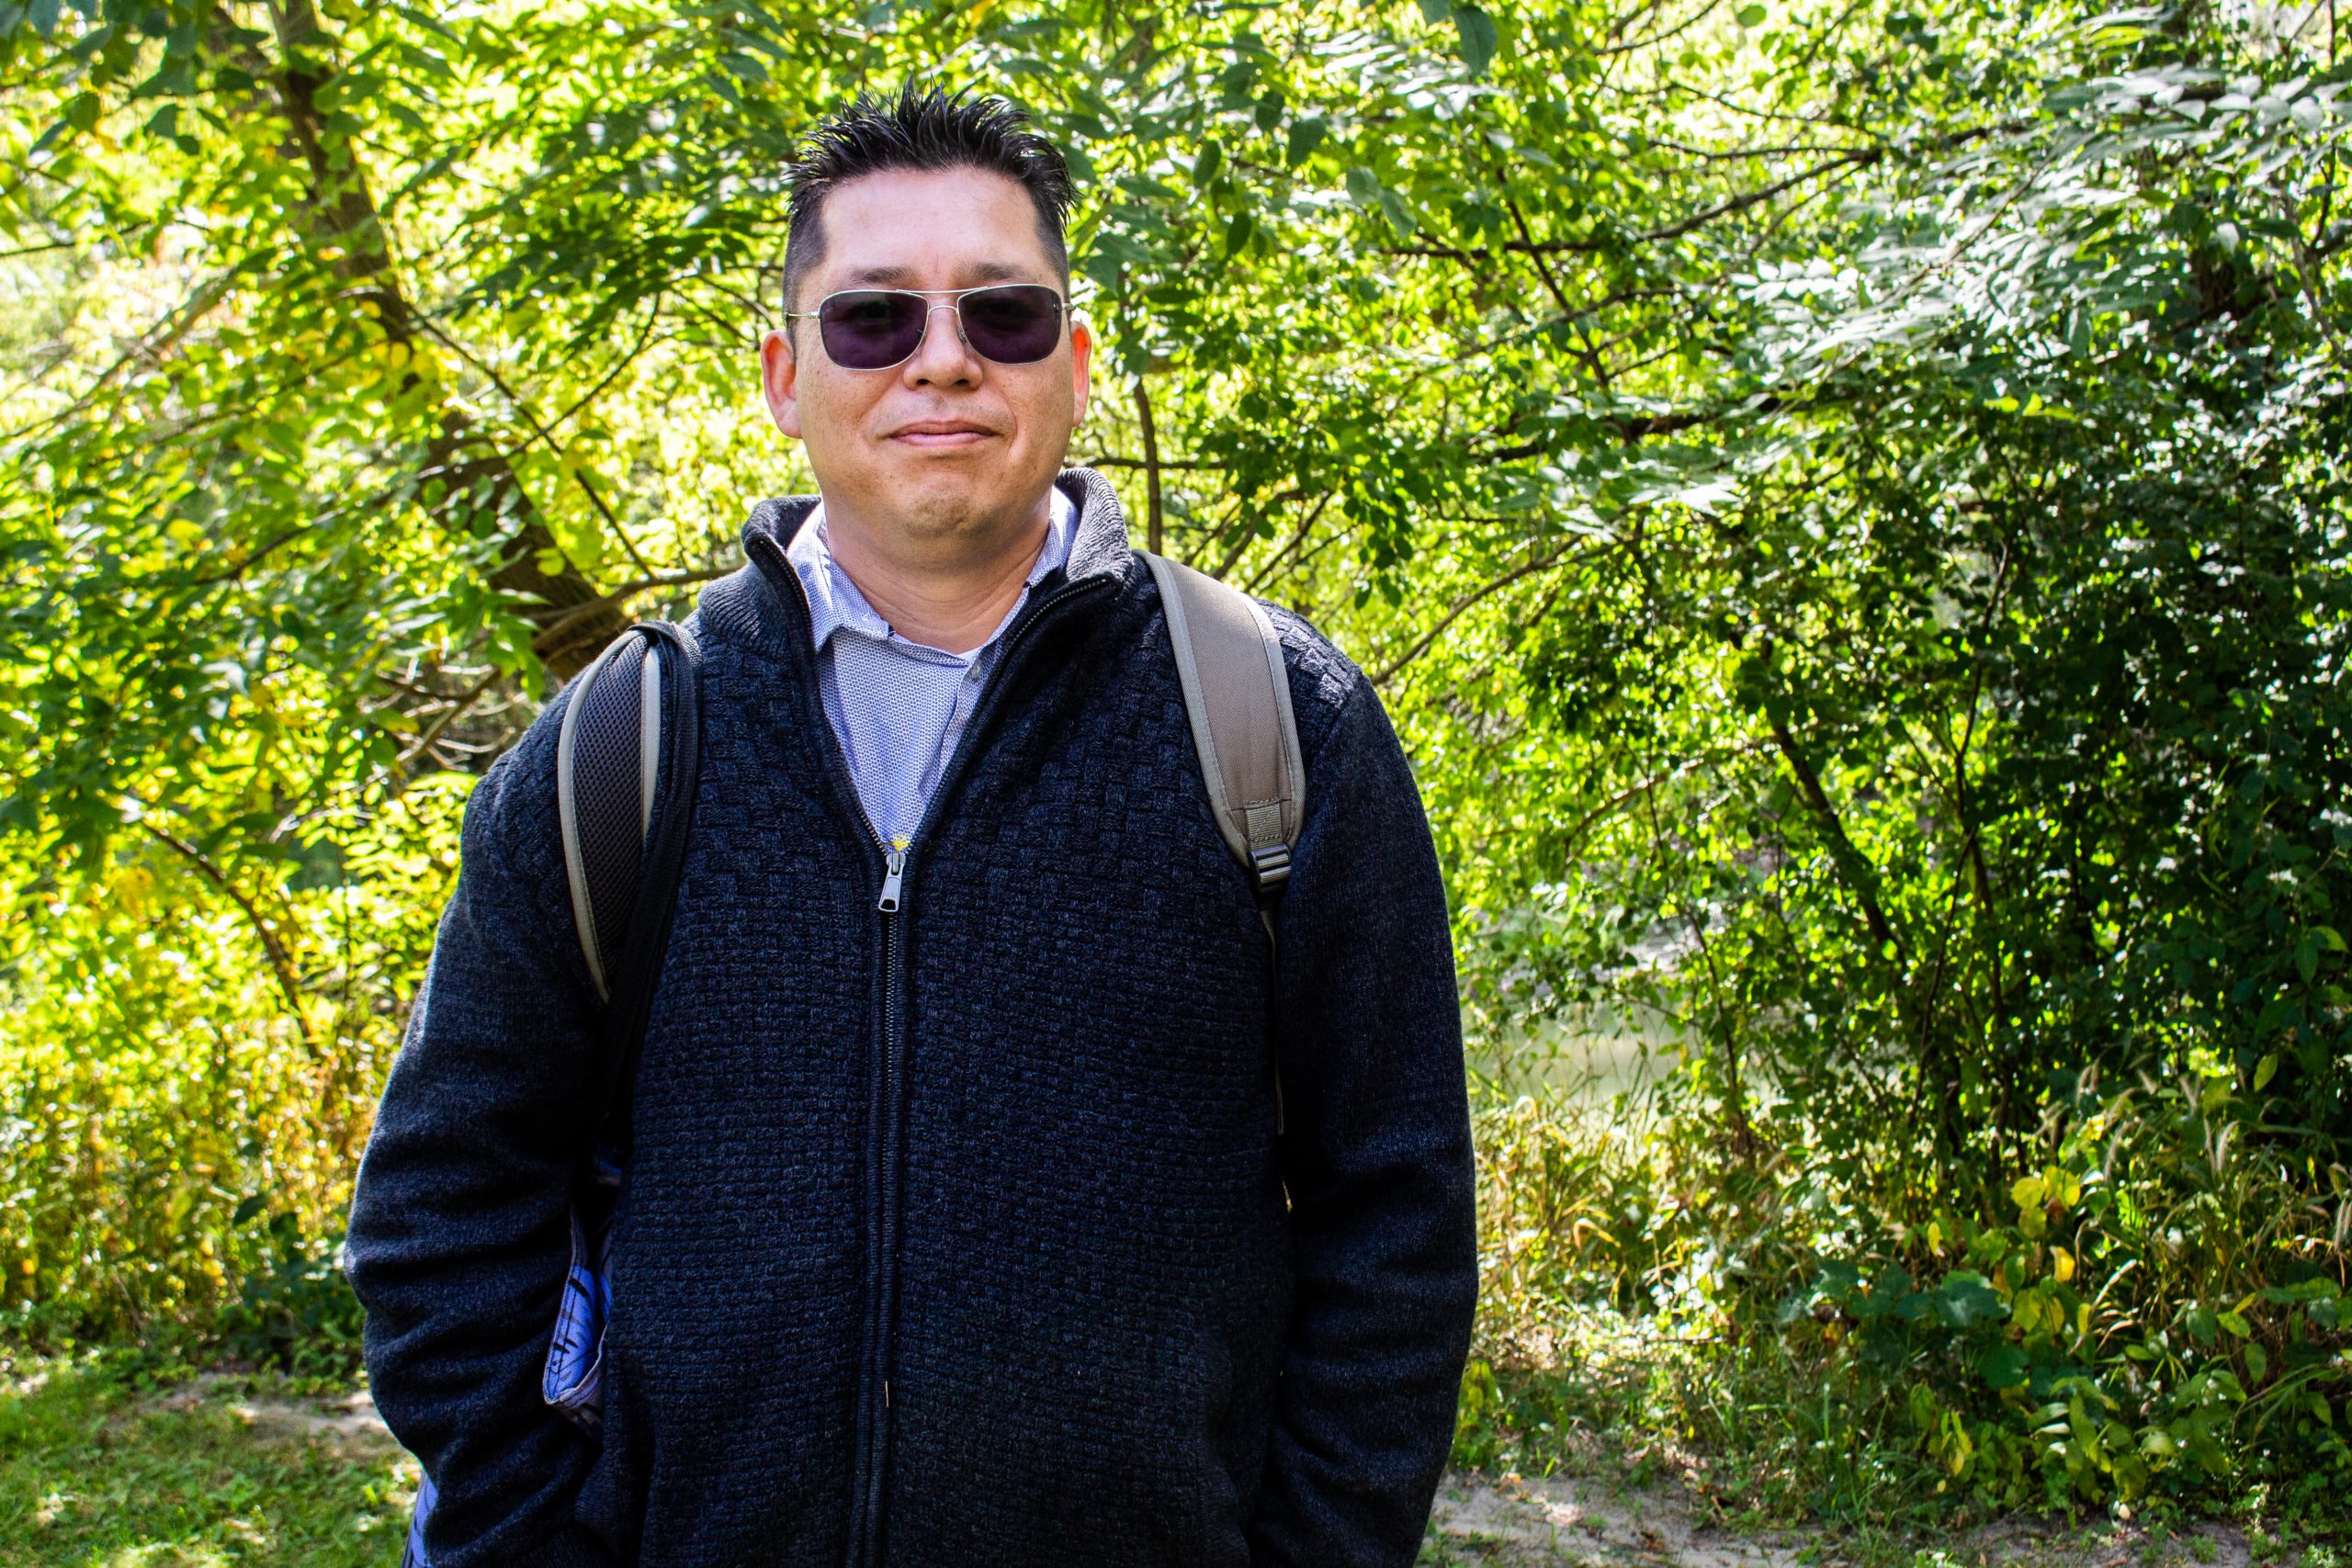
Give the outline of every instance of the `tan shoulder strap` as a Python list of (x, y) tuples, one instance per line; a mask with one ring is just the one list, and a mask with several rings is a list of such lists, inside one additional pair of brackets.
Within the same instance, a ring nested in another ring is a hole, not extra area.
[(1289, 876), (1291, 850), (1303, 825), (1306, 779), (1280, 638), (1261, 607), (1246, 595), (1214, 578), (1148, 552), (1139, 552), (1159, 588), (1201, 768), (1217, 826), (1228, 847), (1252, 878), (1261, 907), (1272, 904)]

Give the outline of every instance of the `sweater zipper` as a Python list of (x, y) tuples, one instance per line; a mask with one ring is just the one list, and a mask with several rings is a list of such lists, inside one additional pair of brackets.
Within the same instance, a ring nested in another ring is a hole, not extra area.
[[(910, 918), (904, 879), (910, 856), (926, 838), (938, 805), (961, 772), (969, 750), (984, 728), (1019, 651), (1052, 610), (1109, 587), (1108, 581), (1093, 579), (1066, 587), (1036, 605), (1010, 636), (916, 829), (903, 844), (887, 844), (866, 821), (867, 833), (884, 855), (885, 874), (875, 906), (881, 918), (884, 980), (877, 1210), (876, 1234), (881, 1242), (868, 1269), (869, 1341), (875, 1355), (861, 1393), (861, 1424), (865, 1437), (857, 1468), (861, 1483), (849, 1558), (854, 1568), (881, 1568), (884, 1482), (894, 1417), (889, 1380), (893, 1365), (899, 1244), (903, 1207), (898, 1189), (905, 1070), (905, 922)], [(856, 799), (853, 780), (848, 782), (851, 800)]]
[[(866, 1283), (865, 1362), (860, 1372), (854, 1466), (854, 1501), (847, 1556), (849, 1568), (881, 1568), (883, 1477), (894, 1420), (889, 1379), (892, 1365), (899, 1208), (896, 1182), (900, 1129), (898, 1111), (904, 1075), (904, 922), (909, 916), (905, 877), (910, 857), (925, 840), (939, 801), (954, 783), (978, 737), (982, 734), (1023, 647), (1055, 609), (1112, 589), (1117, 579), (1097, 577), (1069, 584), (1037, 604), (1012, 631), (913, 834), (899, 845), (885, 842), (867, 818), (836, 746), (823, 749), (834, 787), (883, 857), (885, 872), (875, 907), (882, 920), (883, 1040), (876, 1092), (880, 1100), (872, 1186), (874, 1212)], [(751, 550), (776, 592), (801, 595), (806, 637), (806, 601), (797, 573), (773, 539), (762, 539)]]
[(899, 1214), (897, 1172), (901, 1128), (898, 1111), (904, 1078), (903, 953), (905, 846), (886, 843), (868, 823), (868, 831), (885, 857), (885, 876), (875, 905), (882, 923), (883, 1033), (876, 1091), (878, 1099), (872, 1203), (875, 1217), (866, 1285), (869, 1317), (867, 1338), (871, 1358), (861, 1398), (865, 1443), (858, 1468), (864, 1483), (852, 1548), (853, 1563), (877, 1564), (881, 1562), (881, 1514), (891, 1425), (889, 1375), (894, 1357), (892, 1328), (895, 1313), (897, 1235)]

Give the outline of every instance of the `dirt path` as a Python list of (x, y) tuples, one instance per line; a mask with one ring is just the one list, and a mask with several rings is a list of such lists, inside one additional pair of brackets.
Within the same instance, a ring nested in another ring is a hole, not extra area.
[(153, 1409), (186, 1412), (209, 1401), (231, 1413), (261, 1437), (329, 1438), (355, 1449), (390, 1450), (398, 1447), (366, 1391), (315, 1401), (263, 1397), (218, 1398), (221, 1386), (235, 1386), (243, 1381), (209, 1372), (153, 1402)]
[(1940, 1541), (1905, 1541), (1866, 1531), (1840, 1536), (1812, 1529), (1731, 1532), (1698, 1525), (1687, 1498), (1668, 1489), (1634, 1490), (1594, 1476), (1524, 1481), (1450, 1474), (1441, 1488), (1420, 1561), (1428, 1565), (1492, 1565), (1496, 1568), (1556, 1568), (1623, 1564), (1652, 1568), (1807, 1568), (1814, 1564), (1902, 1565), (1905, 1568), (2247, 1568), (2251, 1562), (2298, 1563), (2304, 1555), (2229, 1526), (2208, 1523), (2171, 1529), (2099, 1519), (2080, 1527), (2028, 1519), (2001, 1522)]
[[(1420, 1562), (1430, 1568), (1804, 1568), (1839, 1562), (1883, 1568), (2249, 1568), (2252, 1563), (2335, 1562), (2230, 1526), (2208, 1523), (2171, 1529), (2100, 1519), (2075, 1529), (2041, 1519), (1999, 1522), (1939, 1542), (1901, 1541), (1870, 1532), (1837, 1536), (1815, 1529), (1728, 1531), (1698, 1523), (1687, 1496), (1672, 1487), (1634, 1488), (1597, 1475), (1533, 1480), (1449, 1473), (1439, 1490)], [(232, 1398), (225, 1405), (259, 1436), (330, 1438), (351, 1448), (381, 1451), (396, 1448), (368, 1393), (328, 1399)], [(156, 1402), (159, 1407), (187, 1409), (216, 1396), (219, 1379), (208, 1376)]]

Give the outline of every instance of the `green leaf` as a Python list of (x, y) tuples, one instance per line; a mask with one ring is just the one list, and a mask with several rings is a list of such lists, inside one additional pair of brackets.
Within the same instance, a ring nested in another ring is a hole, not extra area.
[(2249, 1385), (2259, 1383), (2265, 1379), (2267, 1370), (2267, 1354), (2259, 1344), (2249, 1341), (2244, 1348), (2244, 1354), (2248, 1373)]
[(1382, 186), (1378, 195), (1379, 207), (1398, 237), (1408, 237), (1416, 231), (1419, 224), (1397, 193)]
[(1210, 138), (1203, 143), (1194, 163), (1193, 173), (1193, 182), (1196, 187), (1204, 187), (1215, 180), (1223, 164), (1223, 148), (1217, 139)]
[(1745, 29), (1751, 29), (1758, 26), (1765, 20), (1767, 15), (1766, 6), (1752, 4), (1742, 7), (1737, 11), (1736, 18), (1739, 27)]
[(1934, 1295), (1937, 1311), (1951, 1326), (1963, 1329), (1997, 1320), (2004, 1311), (2000, 1299), (1982, 1275), (1969, 1270), (1959, 1270), (1948, 1275)]
[(1978, 1374), (1990, 1387), (1998, 1390), (2019, 1386), (2027, 1381), (2030, 1364), (2028, 1357), (2020, 1348), (2004, 1345), (1990, 1348), (1978, 1357), (1975, 1365)]
[(1419, 10), (1426, 22), (1433, 26), (1448, 21), (1453, 13), (1452, 0), (1418, 0)]
[(1327, 130), (1326, 120), (1319, 117), (1305, 117), (1293, 121), (1287, 134), (1286, 155), (1287, 165), (1294, 168), (1304, 163), (1323, 141)]
[(30, 0), (28, 15), (36, 31), (44, 39), (52, 38), (61, 14), (61, 0)]
[(1499, 38), (1496, 24), (1486, 10), (1474, 5), (1457, 3), (1452, 6), (1452, 18), (1456, 28), (1460, 55), (1474, 75), (1484, 75), (1498, 51)]
[(2254, 1078), (2254, 1088), (2256, 1092), (2263, 1090), (2275, 1075), (2279, 1064), (2279, 1055), (2275, 1052), (2264, 1056), (2257, 1064)]

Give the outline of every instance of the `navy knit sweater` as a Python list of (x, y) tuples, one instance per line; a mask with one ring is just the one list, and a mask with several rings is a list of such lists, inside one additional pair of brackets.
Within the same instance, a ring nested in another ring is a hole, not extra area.
[(701, 596), (702, 773), (670, 945), (635, 1086), (635, 1141), (615, 1223), (601, 1445), (543, 1405), (539, 1379), (569, 1258), (568, 1194), (600, 1115), (592, 1087), (599, 1009), (576, 942), (553, 796), (560, 697), (476, 789), (466, 818), (462, 872), (361, 1170), (347, 1242), (377, 1404), (440, 1487), (429, 1541), (437, 1568), (558, 1565), (1402, 1564), (1412, 1562), (1448, 1445), (1476, 1292), (1472, 1161), (1444, 897), (1423, 810), (1397, 740), (1364, 676), (1300, 619), (1276, 608), (1306, 761), (1307, 808), (1272, 946), (1210, 815), (1158, 594), (1107, 484), (1077, 469), (1059, 480), (1081, 508), (1069, 565), (1039, 583), (909, 852), (900, 913), (876, 911), (884, 866), (820, 704), (804, 598), (781, 550), (814, 498), (762, 503), (745, 529), (748, 565)]

